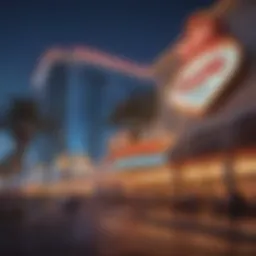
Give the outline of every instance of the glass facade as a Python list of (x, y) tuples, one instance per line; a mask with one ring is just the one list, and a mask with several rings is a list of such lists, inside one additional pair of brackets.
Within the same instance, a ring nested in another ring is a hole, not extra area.
[(94, 160), (98, 160), (106, 153), (106, 149), (109, 137), (118, 129), (109, 123), (109, 116), (120, 103), (125, 100), (135, 91), (153, 90), (154, 86), (152, 81), (142, 80), (135, 78), (125, 74), (102, 68), (97, 66), (83, 65), (73, 65), (71, 66), (56, 66), (52, 71), (45, 90), (45, 101), (44, 101), (46, 112), (54, 119), (59, 130), (58, 134), (60, 134), (58, 144), (61, 150), (66, 152), (70, 155), (88, 156)]

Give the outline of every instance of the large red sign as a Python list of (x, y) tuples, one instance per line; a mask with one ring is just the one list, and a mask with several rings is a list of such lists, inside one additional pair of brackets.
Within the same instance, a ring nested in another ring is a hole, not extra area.
[(234, 79), (241, 65), (242, 59), (242, 52), (238, 43), (220, 29), (219, 22), (215, 20), (215, 19), (204, 14), (200, 14), (199, 16), (194, 16), (190, 19), (184, 36), (177, 48), (177, 55), (180, 60), (181, 65), (179, 71), (175, 77), (171, 82), (170, 89), (167, 95), (168, 101), (183, 109), (191, 112), (200, 113), (205, 112), (220, 95), (230, 82)]

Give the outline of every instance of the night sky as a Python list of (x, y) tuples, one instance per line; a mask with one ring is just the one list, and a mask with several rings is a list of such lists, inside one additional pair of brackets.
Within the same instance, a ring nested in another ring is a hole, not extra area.
[(214, 0), (151, 0), (147, 1), (143, 0), (88, 0), (22, 0), (10, 0), (0, 2), (0, 29), (1, 33), (0, 44), (0, 67), (1, 71), (0, 80), (1, 87), (0, 100), (1, 105), (6, 104), (13, 94), (25, 95), (30, 92), (30, 75), (40, 54), (50, 47), (60, 45), (66, 45), (85, 44), (96, 47), (114, 54), (127, 57), (136, 61), (144, 63), (152, 61), (168, 44), (174, 40), (181, 30), (184, 19), (191, 11), (209, 4)]

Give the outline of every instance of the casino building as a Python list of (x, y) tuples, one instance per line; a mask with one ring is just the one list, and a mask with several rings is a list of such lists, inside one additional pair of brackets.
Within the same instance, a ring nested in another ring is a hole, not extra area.
[(68, 162), (65, 156), (72, 156), (73, 161), (81, 163), (88, 163), (88, 158), (94, 161), (102, 157), (106, 152), (108, 141), (110, 136), (115, 133), (116, 128), (109, 121), (109, 117), (118, 104), (135, 92), (141, 92), (151, 90), (155, 90), (153, 77), (150, 67), (145, 65), (139, 65), (128, 60), (119, 58), (87, 47), (72, 47), (63, 49), (57, 48), (48, 50), (41, 58), (33, 76), (32, 81), (36, 95), (41, 103), (42, 110), (55, 121), (56, 129), (58, 133), (57, 137), (60, 150), (62, 164)]
[[(177, 171), (177, 175), (184, 175), (184, 179), (188, 179), (184, 184), (179, 186), (181, 192), (185, 197), (194, 193), (208, 194), (214, 197), (218, 194), (224, 195), (228, 190), (217, 188), (223, 181), (222, 172), (226, 161), (235, 165), (239, 158), (248, 159), (248, 155), (239, 155), (242, 149), (248, 152), (253, 152), (254, 139), (253, 130), (253, 118), (247, 113), (255, 111), (255, 102), (256, 93), (255, 81), (256, 47), (255, 49), (256, 36), (251, 26), (256, 20), (256, 6), (254, 1), (219, 1), (220, 4), (196, 13), (189, 17), (184, 29), (176, 43), (164, 52), (154, 64), (154, 74), (163, 91), (162, 101), (164, 102), (163, 114), (163, 120), (168, 128), (177, 139), (174, 146), (170, 150), (170, 156), (169, 160)], [(239, 165), (243, 165), (243, 171), (237, 169), (234, 174), (237, 185), (247, 198), (251, 198), (255, 193), (255, 167), (249, 159)], [(213, 172), (205, 170), (215, 165)], [(244, 120), (243, 125), (239, 124), (240, 117)], [(209, 183), (214, 180), (216, 181), (215, 185)], [(207, 162), (210, 156), (213, 162)], [(195, 181), (195, 184), (189, 182), (190, 179)], [(193, 192), (194, 187), (198, 189)]]
[[(153, 139), (161, 137), (163, 141), (171, 137), (171, 145), (180, 138), (187, 137), (186, 133), (204, 126), (210, 126), (219, 120), (227, 120), (232, 118), (232, 114), (255, 106), (254, 65), (255, 48), (254, 44), (256, 39), (250, 25), (255, 19), (255, 4), (250, 0), (238, 1), (216, 1), (214, 6), (193, 15), (189, 18), (183, 32), (174, 44), (155, 60), (152, 65), (140, 65), (85, 47), (76, 47), (65, 49), (50, 49), (41, 59), (33, 76), (33, 84), (35, 88), (39, 92), (44, 110), (53, 116), (59, 126), (59, 139), (61, 147), (60, 152), (79, 159), (85, 156), (95, 160), (106, 153), (107, 140), (116, 132), (114, 127), (108, 124), (107, 119), (110, 114), (118, 104), (126, 99), (135, 90), (157, 90), (161, 103), (157, 123), (160, 132), (150, 131), (148, 138)], [(161, 147), (157, 141), (156, 149), (149, 149), (159, 153), (166, 148), (165, 142)], [(152, 141), (147, 142), (152, 145)], [(148, 147), (144, 145), (144, 149)]]

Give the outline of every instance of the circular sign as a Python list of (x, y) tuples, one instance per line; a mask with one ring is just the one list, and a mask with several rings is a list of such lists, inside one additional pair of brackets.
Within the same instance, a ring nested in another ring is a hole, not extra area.
[(180, 69), (171, 86), (171, 89), (168, 94), (168, 101), (177, 106), (188, 109), (189, 111), (198, 112), (203, 112), (213, 103), (212, 101), (217, 99), (223, 91), (232, 80), (240, 67), (242, 59), (242, 52), (238, 44), (233, 41), (226, 41), (220, 43), (212, 48), (199, 54)]

